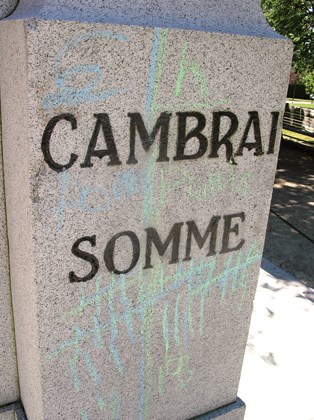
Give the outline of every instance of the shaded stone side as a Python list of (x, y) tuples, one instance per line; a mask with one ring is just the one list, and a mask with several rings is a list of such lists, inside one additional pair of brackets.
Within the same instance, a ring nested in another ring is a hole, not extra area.
[(6, 404), (19, 399), (19, 392), (17, 372), (13, 318), (11, 299), (10, 281), (9, 272), (9, 263), (6, 220), (4, 192), (4, 186), (2, 162), (1, 118), (0, 112), (0, 367), (0, 404)]
[[(39, 363), (36, 357), (38, 346), (37, 330), (30, 320), (34, 317), (36, 293), (28, 279), (32, 269), (31, 258), (30, 260), (32, 241), (28, 240), (32, 237), (29, 229), (21, 229), (14, 223), (9, 227), (13, 214), (21, 219), (25, 217), (29, 220), (30, 216), (27, 211), (29, 197), (27, 187), (20, 181), (27, 178), (27, 158), (19, 146), (16, 150), (11, 148), (15, 142), (19, 143), (28, 133), (26, 116), (27, 111), (26, 68), (26, 59), (24, 25), (22, 22), (17, 22), (14, 27), (4, 31), (0, 44), (1, 48), (0, 60), (1, 70), (1, 90), (2, 138), (7, 140), (7, 152), (3, 151), (8, 229), (11, 284), (13, 305), (17, 355), (19, 370), (19, 379), (24, 378), (21, 388), (21, 399), (31, 405), (41, 400), (41, 388), (37, 382), (38, 377)], [(10, 47), (6, 54), (2, 54), (4, 45), (9, 45)], [(44, 418), (37, 407), (38, 418)], [(3, 76), (8, 75), (8, 79), (4, 83)], [(3, 385), (5, 390), (7, 386), (4, 380)], [(22, 283), (16, 284), (18, 278)], [(0, 26), (5, 25), (2, 20)]]

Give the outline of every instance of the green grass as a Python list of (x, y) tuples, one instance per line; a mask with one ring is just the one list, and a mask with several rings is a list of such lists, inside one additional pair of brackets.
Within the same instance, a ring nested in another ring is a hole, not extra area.
[(314, 137), (309, 136), (305, 135), (292, 131), (284, 129), (282, 131), (283, 136), (285, 136), (291, 138), (295, 140), (300, 140), (300, 141), (309, 143), (314, 144)]
[(292, 105), (296, 106), (310, 109), (314, 109), (314, 102), (310, 101), (312, 100), (300, 99), (296, 99), (295, 97), (294, 101), (293, 100), (292, 98), (287, 98), (287, 99), (293, 101), (289, 103), (291, 105)]

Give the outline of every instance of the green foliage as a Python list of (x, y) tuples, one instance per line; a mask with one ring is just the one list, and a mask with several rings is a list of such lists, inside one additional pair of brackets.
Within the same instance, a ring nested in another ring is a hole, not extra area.
[(314, 0), (262, 0), (261, 5), (267, 20), (272, 27), (279, 33), (290, 38), (293, 42), (295, 46), (293, 60), (293, 65), (295, 69), (299, 74), (306, 71), (311, 71), (314, 67)]
[(305, 71), (301, 74), (300, 79), (301, 83), (302, 83), (305, 85), (306, 93), (310, 95), (310, 94), (314, 94), (314, 70), (310, 71)]

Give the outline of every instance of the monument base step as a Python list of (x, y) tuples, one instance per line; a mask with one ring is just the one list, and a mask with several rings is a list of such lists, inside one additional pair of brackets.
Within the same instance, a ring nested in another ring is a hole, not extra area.
[(24, 410), (23, 406), (22, 406), (21, 402), (17, 401), (17, 402), (12, 403), (2, 406), (0, 406), (0, 420), (27, 420)]
[(234, 402), (229, 404), (218, 408), (205, 414), (195, 417), (190, 420), (209, 420), (213, 419), (222, 420), (243, 420), (245, 412), (245, 403), (239, 398)]

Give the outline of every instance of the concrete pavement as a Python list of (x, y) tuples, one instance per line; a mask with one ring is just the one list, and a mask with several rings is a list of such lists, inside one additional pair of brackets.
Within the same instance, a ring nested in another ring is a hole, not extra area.
[(264, 250), (264, 257), (293, 275), (300, 281), (309, 286), (314, 287), (314, 154), (307, 151), (307, 149), (297, 149), (287, 146), (287, 142), (283, 142), (280, 152), (274, 188), (270, 214)]
[(314, 290), (305, 286), (290, 275), (268, 261), (263, 260), (254, 306), (253, 315), (248, 340), (238, 395), (247, 404), (245, 420), (314, 420), (314, 400), (313, 396), (314, 384), (314, 365), (313, 361), (314, 349)]

